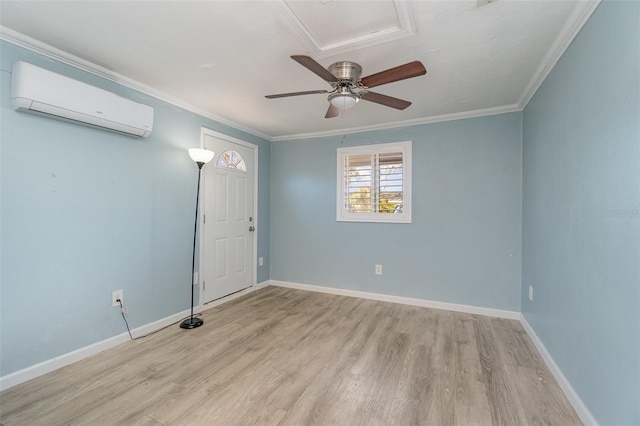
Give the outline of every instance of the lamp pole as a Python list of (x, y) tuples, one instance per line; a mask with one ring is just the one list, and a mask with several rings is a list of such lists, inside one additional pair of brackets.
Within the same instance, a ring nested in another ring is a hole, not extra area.
[(192, 258), (192, 269), (190, 281), (191, 283), (191, 306), (190, 317), (181, 322), (180, 327), (184, 329), (192, 329), (203, 325), (203, 320), (200, 318), (193, 318), (194, 296), (194, 288), (195, 284), (193, 278), (195, 274), (195, 258), (197, 234), (198, 215), (201, 174), (202, 167), (213, 158), (214, 152), (203, 149), (189, 149), (189, 154), (192, 159), (198, 165), (198, 177), (195, 212)]

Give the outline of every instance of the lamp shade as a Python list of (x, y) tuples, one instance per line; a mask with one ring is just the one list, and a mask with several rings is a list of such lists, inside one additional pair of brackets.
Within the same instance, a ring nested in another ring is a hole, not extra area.
[(335, 95), (330, 98), (330, 103), (336, 107), (342, 110), (349, 109), (356, 105), (359, 100), (359, 98), (353, 94), (349, 93), (344, 94), (340, 93)]
[(188, 150), (190, 158), (197, 163), (207, 163), (212, 160), (214, 156), (214, 152), (209, 150), (197, 148), (191, 148)]

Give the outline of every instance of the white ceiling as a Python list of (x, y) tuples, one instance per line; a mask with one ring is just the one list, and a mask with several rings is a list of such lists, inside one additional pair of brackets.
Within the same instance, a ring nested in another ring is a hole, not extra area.
[[(597, 5), (597, 0), (497, 0), (479, 7), (476, 0), (410, 1), (395, 0), (145, 1), (4, 1), (0, 2), (1, 37), (65, 61), (251, 133), (273, 140), (334, 134), (363, 129), (375, 129), (521, 110)], [(374, 91), (413, 102), (404, 112), (363, 100), (338, 118), (326, 119), (327, 95), (320, 94), (268, 100), (264, 95), (331, 88), (325, 81), (288, 57), (294, 54), (309, 55), (326, 67), (337, 61), (352, 60), (362, 65), (364, 76), (418, 59), (427, 67), (427, 75), (376, 87)]]

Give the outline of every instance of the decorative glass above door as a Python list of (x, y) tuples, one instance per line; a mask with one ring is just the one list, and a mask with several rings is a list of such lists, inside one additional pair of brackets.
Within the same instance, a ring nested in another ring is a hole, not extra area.
[(235, 170), (239, 171), (246, 172), (246, 166), (244, 161), (241, 156), (237, 151), (233, 150), (226, 150), (219, 155), (216, 164), (217, 167)]

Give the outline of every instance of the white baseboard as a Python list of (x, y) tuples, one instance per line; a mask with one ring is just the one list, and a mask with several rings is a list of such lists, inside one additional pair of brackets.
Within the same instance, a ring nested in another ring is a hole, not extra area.
[(338, 295), (402, 304), (444, 310), (496, 317), (516, 320), (520, 320), (521, 316), (520, 312), (458, 304), (406, 297), (387, 295), (382, 294), (320, 286), (281, 281), (273, 280), (269, 280), (269, 285)]
[[(289, 288), (395, 303), (502, 318), (519, 320), (543, 358), (548, 367), (580, 418), (587, 425), (594, 425), (598, 424), (551, 356), (533, 329), (519, 312), (434, 301), (335, 288), (304, 284), (272, 280), (268, 280), (208, 304), (194, 308), (194, 312), (200, 312), (222, 304), (270, 285)], [(130, 339), (127, 332), (118, 335), (12, 373), (0, 378), (0, 391), (4, 390), (78, 361), (126, 342)], [(189, 315), (190, 311), (186, 310), (137, 328), (131, 331), (134, 337), (144, 335), (175, 323)]]
[[(104, 340), (42, 362), (7, 375), (0, 378), (0, 391), (32, 379), (58, 369), (126, 342), (130, 340), (128, 333), (126, 332)], [(190, 310), (187, 310), (137, 328), (131, 331), (134, 337), (143, 335), (159, 329), (178, 321), (190, 314)]]
[(523, 315), (520, 315), (520, 322), (538, 350), (546, 364), (563, 391), (565, 395), (584, 424), (588, 426), (593, 425), (598, 425), (597, 422), (562, 372), (559, 366), (557, 365), (548, 351), (533, 329)]
[(555, 362), (532, 328), (520, 312), (502, 310), (427, 300), (394, 296), (350, 290), (289, 282), (270, 280), (267, 284), (276, 286), (353, 297), (431, 308), (474, 314), (491, 316), (501, 318), (518, 320), (532, 340), (553, 375), (581, 420), (586, 425), (598, 425), (596, 420), (584, 404), (576, 392)]
[[(126, 332), (84, 347), (9, 374), (0, 378), (0, 391), (4, 390), (37, 377), (71, 364), (83, 359), (119, 345), (130, 340), (128, 333)], [(190, 315), (190, 310), (186, 310), (131, 330), (133, 337), (139, 337), (173, 324)], [(194, 313), (198, 313), (227, 302), (264, 287), (268, 285), (268, 280), (233, 294), (202, 306), (194, 307)]]
[(110, 348), (117, 346), (129, 340), (128, 333), (124, 333), (96, 343), (42, 362), (4, 376), (0, 377), (0, 391), (8, 389), (14, 386), (45, 374), (88, 357)]
[(200, 307), (200, 311), (205, 311), (212, 308), (220, 305), (243, 296), (260, 289), (265, 287), (269, 285), (269, 281), (265, 281), (242, 290), (232, 294), (205, 304)]

